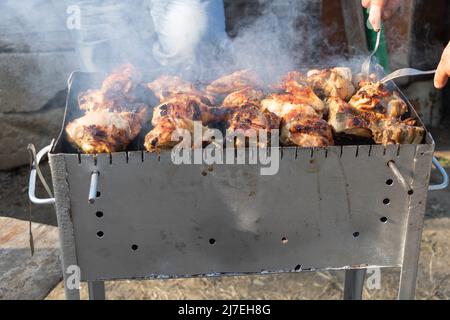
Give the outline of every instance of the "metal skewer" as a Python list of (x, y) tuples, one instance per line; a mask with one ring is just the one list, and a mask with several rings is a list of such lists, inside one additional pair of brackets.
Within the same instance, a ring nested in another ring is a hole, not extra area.
[(415, 76), (433, 74), (437, 71), (436, 70), (424, 71), (419, 70), (411, 68), (404, 68), (395, 71), (380, 80), (381, 83), (385, 83), (395, 79), (397, 78), (409, 76)]
[(381, 32), (380, 30), (377, 34), (377, 37), (375, 47), (371, 54), (366, 59), (363, 63), (362, 65), (361, 72), (363, 76), (368, 77), (370, 73), (370, 68), (371, 62), (373, 57), (376, 53), (377, 52), (380, 45), (381, 39)]
[(397, 166), (394, 161), (389, 161), (388, 164), (389, 168), (391, 169), (394, 175), (407, 192), (410, 196), (411, 195), (413, 194), (413, 190), (412, 188), (403, 176)]

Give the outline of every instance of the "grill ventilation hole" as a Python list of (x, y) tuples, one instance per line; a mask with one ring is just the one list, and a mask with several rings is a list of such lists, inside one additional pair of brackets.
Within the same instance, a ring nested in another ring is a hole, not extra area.
[(131, 246), (132, 251), (137, 251), (138, 249), (138, 245), (134, 244)]
[(210, 240), (209, 238), (209, 242), (212, 246), (213, 245), (216, 243), (216, 240), (212, 238)]
[(388, 217), (381, 217), (380, 220), (382, 223), (386, 223), (388, 219), (386, 218)]
[(102, 218), (104, 214), (102, 211), (98, 211), (97, 210), (96, 215), (98, 218)]
[(360, 234), (359, 232), (354, 232), (353, 235), (354, 238), (358, 238)]
[(392, 186), (394, 182), (393, 179), (388, 179), (386, 182), (386, 183), (388, 186)]
[(104, 232), (102, 231), (98, 231), (97, 233), (97, 237), (100, 238), (102, 238), (104, 236)]
[(100, 198), (101, 194), (101, 192), (97, 191), (96, 197), (99, 198)]
[(294, 270), (296, 271), (300, 271), (301, 269), (301, 265), (297, 265)]
[(390, 204), (390, 200), (391, 199), (387, 198), (383, 200), (383, 204), (388, 205)]

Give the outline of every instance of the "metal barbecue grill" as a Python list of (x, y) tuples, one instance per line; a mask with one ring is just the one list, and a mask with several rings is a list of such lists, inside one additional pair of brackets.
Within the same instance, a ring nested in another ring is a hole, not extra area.
[[(375, 267), (401, 267), (399, 299), (414, 299), (421, 236), (428, 190), (442, 189), (448, 185), (448, 177), (433, 155), (435, 144), (429, 132), (421, 145), (354, 145), (323, 148), (281, 147), (279, 174), (272, 176), (260, 176), (260, 165), (174, 165), (169, 153), (153, 154), (137, 150), (138, 143), (128, 152), (95, 155), (80, 155), (70, 148), (65, 138), (64, 126), (76, 116), (78, 93), (99, 86), (102, 77), (90, 74), (74, 73), (70, 79), (65, 119), (62, 132), (57, 141), (39, 152), (34, 164), (38, 166), (42, 157), (48, 154), (53, 179), (54, 199), (39, 199), (35, 196), (36, 168), (31, 171), (29, 195), (32, 202), (39, 204), (55, 204), (60, 234), (62, 264), (65, 281), (71, 276), (70, 266), (80, 266), (82, 281), (88, 282), (91, 299), (105, 298), (104, 281), (120, 279), (141, 279), (199, 277), (279, 273), (324, 270), (346, 270), (344, 298), (350, 299), (361, 298), (365, 269)], [(432, 162), (439, 169), (445, 179), (441, 185), (428, 187)], [(66, 287), (66, 298), (79, 300), (79, 290)]]

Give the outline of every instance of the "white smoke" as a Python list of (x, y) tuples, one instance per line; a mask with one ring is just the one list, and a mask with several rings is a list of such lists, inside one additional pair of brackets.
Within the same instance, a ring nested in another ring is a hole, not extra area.
[[(243, 68), (253, 69), (269, 82), (282, 73), (292, 69), (341, 64), (336, 58), (323, 62), (318, 53), (323, 43), (320, 20), (322, 0), (270, 0), (248, 1), (259, 7), (257, 18), (235, 10), (231, 13), (239, 16), (239, 25), (232, 38), (227, 38), (221, 34), (215, 38), (205, 35), (211, 32), (209, 22), (214, 22), (205, 9), (206, 0), (181, 0), (159, 1), (160, 5), (155, 6), (156, 0), (139, 0), (127, 2), (115, 0), (73, 0), (63, 6), (63, 1), (28, 0), (24, 1), (8, 0), (6, 5), (16, 13), (18, 19), (27, 30), (34, 24), (44, 35), (46, 30), (52, 31), (58, 22), (61, 30), (67, 25), (67, 6), (79, 6), (81, 15), (81, 30), (68, 30), (61, 40), (65, 42), (72, 37), (72, 42), (83, 63), (88, 66), (90, 71), (108, 71), (125, 62), (131, 62), (144, 72), (155, 76), (162, 72), (181, 74), (193, 80), (207, 82), (216, 76)], [(49, 32), (49, 37), (56, 37), (56, 32)]]

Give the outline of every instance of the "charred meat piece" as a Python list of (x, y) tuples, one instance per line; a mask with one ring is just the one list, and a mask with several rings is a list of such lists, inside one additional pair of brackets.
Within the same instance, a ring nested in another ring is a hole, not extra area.
[(319, 147), (332, 145), (334, 144), (331, 127), (326, 121), (322, 119), (323, 113), (323, 104), (320, 100), (322, 107), (318, 112), (312, 105), (311, 101), (303, 96), (298, 96), (290, 94), (274, 94), (262, 101), (262, 110), (271, 111), (282, 119), (281, 124), (281, 142), (286, 145), (295, 145), (303, 147)]
[(295, 93), (275, 94), (270, 95), (265, 99), (261, 101), (261, 105), (263, 110), (267, 110), (274, 113), (280, 117), (294, 109), (298, 108), (303, 110), (305, 107), (309, 107), (318, 117), (322, 117), (325, 112), (325, 106), (323, 102), (313, 93), (311, 89), (306, 87), (304, 88), (298, 88)]
[(231, 108), (238, 107), (242, 107), (248, 105), (248, 104), (259, 105), (265, 94), (261, 90), (253, 89), (252, 87), (248, 87), (232, 93), (227, 96), (224, 100), (222, 106)]
[(214, 103), (213, 97), (199, 90), (191, 83), (177, 76), (171, 76), (163, 75), (157, 79), (152, 82), (147, 84), (147, 86), (159, 99), (161, 103), (171, 99), (175, 96), (182, 94), (193, 96), (193, 95), (201, 97), (210, 104)]
[(377, 74), (373, 73), (372, 73), (368, 76), (361, 73), (357, 73), (359, 74), (354, 75), (353, 80), (353, 84), (357, 90), (358, 90), (364, 86), (365, 86), (371, 83), (376, 83), (378, 78)]
[(362, 87), (351, 99), (349, 103), (351, 106), (361, 111), (372, 112), (388, 118), (398, 118), (404, 115), (408, 110), (406, 103), (400, 98), (396, 92), (392, 92), (386, 89), (384, 85), (378, 82), (379, 83), (369, 83)]
[(201, 121), (204, 125), (211, 123), (227, 120), (231, 111), (228, 108), (212, 107), (206, 103), (201, 97), (193, 95), (179, 95), (173, 97), (169, 100), (154, 108), (152, 123), (155, 127), (161, 119), (165, 117), (180, 118), (185, 118), (194, 121)]
[(141, 105), (139, 104), (146, 100), (145, 94), (141, 95), (138, 97), (133, 95), (129, 97), (117, 95), (114, 99), (110, 99), (105, 96), (100, 90), (89, 90), (81, 94), (78, 98), (79, 106), (82, 111), (89, 112), (105, 111), (118, 112), (134, 112), (138, 109), (135, 107)]
[(303, 86), (307, 86), (307, 80), (306, 76), (302, 73), (298, 71), (292, 71), (287, 73), (287, 74), (283, 76), (278, 87), (278, 88), (283, 90), (289, 92), (289, 86), (293, 84), (297, 84)]
[(422, 143), (425, 132), (423, 128), (413, 125), (416, 123), (410, 120), (401, 121), (390, 119), (382, 121), (379, 121), (371, 125), (373, 136), (375, 143), (384, 145), (397, 144), (418, 144)]
[(101, 89), (97, 90), (90, 90), (81, 94), (78, 98), (79, 106), (82, 111), (85, 111), (85, 115), (73, 121), (67, 125), (66, 130), (67, 136), (69, 141), (85, 153), (107, 153), (125, 150), (129, 143), (135, 139), (141, 130), (143, 124), (147, 119), (147, 104), (143, 103), (147, 98), (146, 93), (149, 89), (144, 89), (139, 84), (140, 76), (131, 64), (127, 64), (117, 69), (103, 81)]
[(147, 135), (145, 139), (145, 147), (147, 151), (153, 152), (162, 149), (169, 149), (178, 144), (178, 141), (172, 141), (172, 135), (177, 130), (186, 130), (193, 134), (194, 128), (194, 121), (199, 123), (203, 126), (203, 131), (207, 130), (206, 125), (215, 122), (224, 121), (230, 117), (232, 110), (227, 108), (212, 107), (204, 103), (201, 97), (193, 95), (187, 95), (181, 94), (173, 97), (159, 106), (154, 108), (152, 121), (153, 129)]
[(409, 119), (403, 121), (398, 118), (387, 117), (386, 115), (373, 110), (369, 111), (361, 110), (355, 108), (338, 98), (329, 98), (327, 102), (329, 109), (329, 118), (328, 122), (333, 128), (336, 133), (342, 133), (365, 138), (372, 138), (375, 143), (384, 145), (393, 144), (416, 144), (421, 142), (425, 133), (423, 128), (416, 126), (415, 120)]
[(352, 82), (352, 71), (348, 68), (332, 68), (334, 69), (314, 70), (310, 70), (307, 75), (307, 81), (313, 89), (314, 91), (321, 99), (325, 99), (329, 97), (338, 97), (342, 99), (347, 101), (355, 92), (355, 88)]
[[(175, 139), (174, 135), (178, 130), (181, 136), (183, 136), (183, 132), (180, 130), (185, 130), (190, 134), (191, 140), (191, 147), (195, 146), (194, 136), (194, 128), (195, 124), (193, 120), (187, 118), (179, 117), (163, 117), (150, 132), (146, 135), (144, 145), (145, 149), (150, 152), (157, 152), (164, 149), (171, 149), (177, 145), (182, 141)], [(209, 128), (202, 126), (202, 135)], [(201, 148), (201, 143), (196, 146)]]
[[(178, 142), (172, 140), (172, 135), (177, 129), (177, 125), (176, 121), (168, 117), (160, 120), (156, 126), (146, 135), (145, 139), (144, 146), (147, 151), (155, 151), (161, 149), (170, 149), (175, 146)], [(191, 122), (183, 126), (184, 123), (179, 123), (180, 129), (187, 129), (191, 130)]]
[(89, 90), (82, 93), (78, 96), (78, 100), (79, 106), (81, 110), (89, 112), (93, 111), (114, 109), (117, 104), (114, 100), (109, 100), (105, 98), (103, 92), (100, 90)]
[(273, 112), (282, 118), (283, 109), (291, 109), (298, 105), (307, 105), (313, 108), (320, 117), (327, 113), (323, 102), (307, 84), (304, 76), (300, 72), (292, 71), (283, 77), (281, 82), (274, 87), (285, 92), (281, 93), (275, 93), (269, 96), (261, 102), (262, 108)]
[(256, 74), (248, 70), (241, 70), (220, 78), (214, 81), (209, 85), (207, 86), (206, 91), (208, 94), (215, 95), (227, 95), (236, 91), (238, 91), (247, 87), (252, 87), (257, 88), (262, 85)]
[(276, 91), (287, 92), (291, 92), (293, 88), (298, 87), (305, 87), (309, 86), (306, 80), (306, 76), (302, 73), (298, 71), (291, 71), (281, 77), (280, 81), (277, 84), (273, 85), (269, 85), (269, 89), (270, 88)]
[(334, 131), (339, 134), (342, 133), (355, 136), (368, 138), (372, 138), (372, 133), (370, 129), (370, 122), (367, 116), (366, 116), (356, 109), (347, 104), (345, 101), (337, 97), (333, 97), (326, 100), (326, 104), (329, 111), (328, 121), (329, 125), (333, 127)]
[(146, 106), (142, 106), (138, 112), (121, 112), (99, 111), (86, 113), (83, 117), (77, 119), (67, 125), (66, 130), (67, 137), (70, 142), (84, 153), (90, 154), (107, 153), (122, 151), (139, 135), (143, 124), (147, 119), (147, 110)]
[(283, 116), (281, 127), (281, 135), (280, 140), (285, 145), (292, 145), (304, 147), (322, 147), (334, 145), (332, 130), (326, 121), (319, 117), (300, 113), (302, 112), (293, 111)]
[(134, 107), (140, 103), (147, 103), (149, 97), (148, 90), (139, 84), (140, 76), (131, 64), (127, 64), (117, 69), (103, 81), (101, 89), (95, 90), (89, 90), (80, 94), (78, 100), (80, 109), (87, 112), (104, 111), (131, 112), (135, 111)]
[[(246, 147), (246, 141), (248, 138), (251, 147), (267, 147), (270, 142), (270, 135), (273, 130), (278, 130), (280, 125), (280, 118), (276, 115), (268, 111), (265, 112), (260, 110), (258, 106), (249, 104), (240, 108), (236, 109), (229, 123), (229, 126), (227, 130), (227, 135), (236, 137), (235, 143), (235, 147), (240, 148)], [(261, 140), (261, 134), (266, 136)]]
[(132, 92), (140, 81), (141, 77), (140, 73), (136, 70), (134, 66), (130, 64), (125, 64), (117, 69), (103, 81), (101, 91), (107, 99), (114, 99), (119, 96), (126, 96)]

